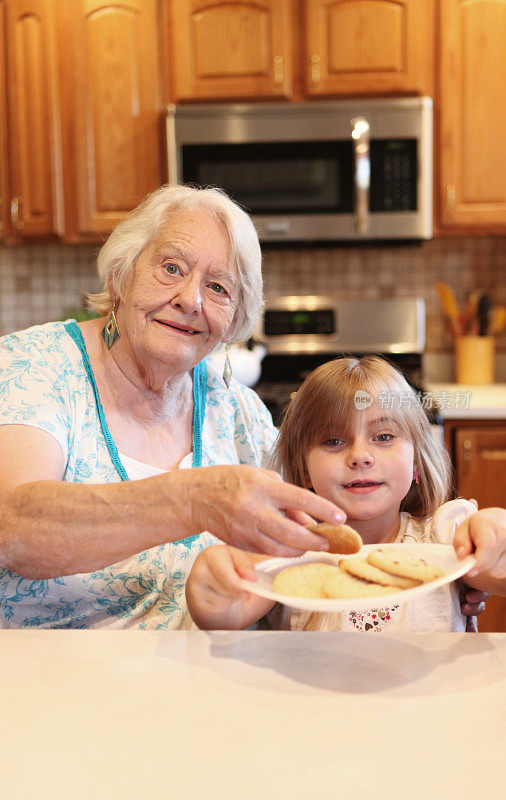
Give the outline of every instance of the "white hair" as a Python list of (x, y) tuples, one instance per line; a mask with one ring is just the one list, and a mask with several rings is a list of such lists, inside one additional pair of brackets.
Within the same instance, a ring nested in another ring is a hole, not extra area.
[(263, 306), (261, 251), (257, 233), (249, 216), (221, 190), (216, 188), (204, 188), (176, 185), (165, 185), (150, 194), (118, 224), (100, 250), (97, 261), (98, 274), (102, 282), (103, 291), (86, 295), (87, 304), (100, 314), (107, 315), (113, 306), (115, 298), (121, 296), (122, 289), (130, 276), (141, 253), (155, 238), (173, 213), (189, 210), (202, 209), (211, 213), (224, 225), (230, 241), (232, 261), (236, 267), (239, 279), (239, 293), (238, 304), (230, 336), (230, 341), (242, 342), (250, 338)]

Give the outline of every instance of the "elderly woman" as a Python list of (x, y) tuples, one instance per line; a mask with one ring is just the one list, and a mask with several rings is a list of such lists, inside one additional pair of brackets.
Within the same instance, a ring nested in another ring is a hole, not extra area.
[(260, 469), (276, 435), (270, 416), (254, 392), (221, 374), (208, 356), (219, 344), (248, 339), (262, 306), (261, 255), (257, 236), (249, 217), (220, 191), (163, 186), (120, 223), (100, 252), (98, 266), (105, 290), (89, 300), (104, 317), (77, 325), (75, 321), (42, 325), (3, 337), (0, 357), (0, 626), (181, 628), (192, 625), (184, 598), (184, 583), (197, 553), (216, 541), (212, 536), (250, 551), (285, 556), (327, 547), (323, 539), (301, 527), (308, 514), (334, 524), (345, 517), (333, 504), (308, 491), (282, 482), (276, 474)]
[(184, 600), (184, 582), (197, 553), (215, 540), (212, 536), (255, 552), (289, 555), (326, 547), (324, 540), (302, 527), (306, 512), (331, 523), (345, 519), (339, 509), (310, 492), (282, 482), (276, 474), (259, 469), (276, 436), (270, 416), (254, 392), (221, 374), (207, 357), (220, 344), (249, 338), (262, 306), (261, 256), (257, 235), (249, 217), (219, 190), (161, 187), (117, 226), (99, 254), (98, 266), (105, 290), (89, 300), (104, 317), (80, 324), (74, 321), (49, 323), (3, 337), (0, 350), (0, 626), (181, 628), (191, 624)]

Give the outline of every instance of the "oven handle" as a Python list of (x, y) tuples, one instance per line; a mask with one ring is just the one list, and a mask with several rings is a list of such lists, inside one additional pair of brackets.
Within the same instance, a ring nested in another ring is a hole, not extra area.
[(351, 135), (353, 143), (355, 168), (354, 174), (355, 190), (355, 205), (354, 209), (356, 229), (359, 234), (366, 234), (369, 229), (369, 203), (370, 181), (370, 125), (366, 117), (355, 117), (351, 119), (352, 131)]

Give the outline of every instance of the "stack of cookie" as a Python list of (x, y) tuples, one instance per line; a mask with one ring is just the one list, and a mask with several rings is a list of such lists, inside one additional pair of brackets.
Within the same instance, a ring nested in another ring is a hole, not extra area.
[(276, 592), (297, 597), (337, 599), (357, 598), (390, 594), (414, 587), (444, 576), (443, 571), (439, 568), (429, 564), (423, 559), (402, 548), (378, 547), (367, 554), (366, 558), (356, 556), (340, 560), (339, 566), (320, 563), (303, 564), (287, 568), (279, 572), (274, 579), (273, 587)]

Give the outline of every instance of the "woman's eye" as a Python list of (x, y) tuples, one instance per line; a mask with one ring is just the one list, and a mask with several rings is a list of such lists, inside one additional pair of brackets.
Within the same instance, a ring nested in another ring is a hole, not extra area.
[(213, 282), (209, 284), (209, 285), (212, 291), (218, 294), (227, 294), (226, 290), (223, 286), (218, 283), (214, 282)]
[(173, 275), (180, 274), (181, 272), (180, 268), (176, 264), (172, 263), (168, 263), (163, 266), (164, 271), (168, 274)]

